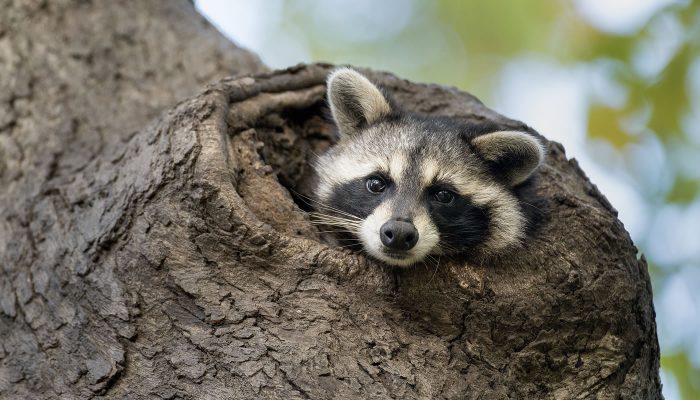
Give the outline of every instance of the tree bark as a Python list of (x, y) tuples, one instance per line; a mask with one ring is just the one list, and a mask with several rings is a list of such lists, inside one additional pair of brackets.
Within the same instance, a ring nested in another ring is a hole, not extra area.
[[(324, 116), (324, 82), (331, 65), (302, 66), (268, 73), (255, 56), (226, 42), (185, 2), (22, 2), (5, 3), (0, 21), (0, 344), (0, 398), (161, 398), (320, 399), (335, 398), (462, 399), (545, 398), (660, 399), (659, 354), (648, 270), (610, 204), (557, 143), (549, 142), (546, 163), (538, 172), (538, 191), (545, 201), (546, 221), (521, 252), (481, 265), (449, 261), (403, 270), (385, 267), (359, 254), (325, 245), (294, 198), (309, 191), (309, 161), (332, 142), (332, 126)], [(384, 73), (365, 72), (411, 110), (493, 122), (506, 129), (529, 129), (525, 125), (494, 113), (470, 95), (443, 86), (415, 84)], [(247, 76), (222, 80), (195, 94), (206, 83), (224, 75)]]

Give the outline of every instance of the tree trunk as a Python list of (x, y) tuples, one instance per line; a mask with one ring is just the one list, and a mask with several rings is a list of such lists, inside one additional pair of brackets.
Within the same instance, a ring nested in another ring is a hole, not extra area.
[[(309, 190), (309, 161), (332, 142), (332, 126), (324, 117), (324, 81), (330, 65), (313, 65), (203, 85), (217, 77), (264, 72), (257, 58), (225, 41), (185, 2), (16, 2), (2, 5), (0, 29), (0, 398), (196, 398), (285, 399), (370, 398), (531, 399), (547, 398), (660, 399), (659, 358), (648, 269), (609, 204), (558, 143), (549, 142), (546, 164), (538, 171), (538, 191), (546, 201), (547, 220), (522, 251), (484, 266), (447, 261), (405, 270), (388, 268), (355, 253), (324, 244), (294, 199)], [(365, 71), (410, 110), (495, 122), (504, 128), (528, 129), (525, 125), (494, 113), (470, 95), (442, 86), (416, 84), (385, 74)]]

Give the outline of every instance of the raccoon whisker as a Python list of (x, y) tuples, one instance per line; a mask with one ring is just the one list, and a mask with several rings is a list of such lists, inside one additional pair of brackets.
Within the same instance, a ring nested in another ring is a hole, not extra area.
[(292, 210), (290, 211), (297, 214), (306, 215), (307, 215), (311, 213), (312, 212), (301, 210)]
[(348, 226), (334, 225), (324, 224), (322, 225), (316, 225), (320, 228), (318, 233), (334, 233), (338, 234), (343, 233), (349, 233), (355, 235), (357, 234), (359, 228)]
[(422, 263), (428, 270), (432, 269), (433, 265), (435, 265), (436, 261), (435, 258), (429, 255), (426, 255), (424, 259), (423, 257)]
[[(325, 204), (318, 202), (317, 201), (317, 205), (323, 209), (326, 209), (323, 211), (328, 211), (348, 217), (360, 220), (361, 218), (359, 217), (344, 211)], [(317, 211), (315, 212), (319, 212), (321, 211)]]
[[(442, 241), (450, 241), (459, 242), (460, 238), (460, 236), (450, 236), (446, 235), (442, 237), (441, 238)], [(448, 250), (457, 250), (456, 248), (449, 244), (445, 243), (441, 243), (438, 245), (441, 249)]]
[(435, 269), (428, 283), (430, 284), (436, 275), (437, 272), (439, 268), (441, 257), (438, 257)]
[[(303, 194), (291, 188), (287, 189), (303, 200), (306, 201), (313, 203), (322, 204), (317, 200), (309, 196)], [(308, 203), (307, 203), (307, 205), (312, 205)]]
[(354, 247), (361, 246), (361, 243), (357, 242), (359, 243), (353, 243), (345, 245), (335, 246), (333, 247), (335, 248), (346, 249)]
[[(334, 233), (338, 234), (345, 233), (349, 233), (354, 235), (357, 233), (357, 229), (356, 229), (352, 227), (346, 227), (335, 225), (337, 226), (328, 226), (326, 225), (326, 230), (321, 230), (317, 233)], [(325, 228), (321, 228), (319, 229), (323, 229)]]
[(313, 218), (325, 218), (336, 219), (346, 221), (358, 222), (358, 223), (362, 220), (356, 219), (348, 218), (344, 216), (340, 215), (327, 214), (318, 212), (311, 212), (313, 213), (309, 213), (309, 216)]
[(310, 221), (312, 224), (316, 224), (320, 225), (324, 224), (337, 225), (344, 225), (356, 227), (361, 227), (361, 221), (350, 220), (350, 219), (340, 217), (325, 215), (314, 215)]
[(459, 239), (465, 236), (477, 234), (479, 234), (480, 230), (470, 228), (466, 228), (452, 233), (444, 234), (445, 239), (446, 238)]
[(338, 220), (334, 220), (327, 219), (323, 220), (309, 221), (313, 225), (319, 226), (338, 227), (353, 228), (358, 229), (360, 228), (360, 224), (348, 221)]
[(358, 248), (362, 249), (362, 243), (358, 242), (356, 243), (352, 243), (343, 245), (333, 246), (334, 249), (350, 249), (354, 250)]
[[(315, 205), (330, 211), (350, 217), (361, 221), (361, 218), (343, 210), (336, 208), (321, 202), (308, 196), (302, 194), (290, 188), (291, 191), (304, 200), (312, 203)], [(307, 203), (309, 205), (313, 205), (308, 203)]]
[(455, 247), (445, 243), (442, 243), (438, 245), (439, 250), (443, 251), (457, 252), (457, 250)]
[(521, 200), (521, 203), (525, 205), (529, 206), (541, 212), (543, 212), (544, 211), (540, 208), (534, 205), (527, 202)]
[(320, 211), (315, 211), (307, 213), (311, 216), (324, 217), (336, 218), (340, 218), (350, 220), (362, 221), (359, 217), (352, 216), (351, 218), (347, 216), (343, 215), (338, 215), (337, 213), (333, 213), (331, 214)]
[(309, 153), (310, 153), (317, 159), (321, 158), (320, 157), (320, 155), (313, 150), (311, 149), (309, 149)]
[(310, 212), (309, 214), (310, 216), (323, 217), (338, 218), (350, 220), (358, 221), (361, 219), (357, 218), (350, 218), (346, 216), (342, 215), (339, 215), (335, 213), (330, 214), (325, 212), (320, 211), (316, 211), (314, 212)]

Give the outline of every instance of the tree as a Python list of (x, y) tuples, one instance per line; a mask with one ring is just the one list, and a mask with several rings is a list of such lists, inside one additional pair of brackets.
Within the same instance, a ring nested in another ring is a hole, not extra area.
[[(548, 220), (521, 252), (484, 265), (448, 262), (405, 270), (388, 268), (347, 250), (322, 244), (294, 196), (308, 192), (309, 159), (332, 142), (332, 127), (324, 117), (324, 80), (331, 65), (307, 65), (269, 73), (255, 56), (226, 42), (185, 2), (36, 2), (4, 3), (0, 24), (0, 249), (0, 398), (311, 398), (661, 398), (658, 371), (659, 356), (648, 270), (609, 204), (558, 144), (550, 142), (538, 189), (546, 202)], [(447, 87), (411, 83), (385, 73), (365, 71), (409, 109), (497, 123), (503, 128), (528, 129), (525, 125), (494, 113), (472, 96)], [(233, 74), (206, 87), (205, 83)]]

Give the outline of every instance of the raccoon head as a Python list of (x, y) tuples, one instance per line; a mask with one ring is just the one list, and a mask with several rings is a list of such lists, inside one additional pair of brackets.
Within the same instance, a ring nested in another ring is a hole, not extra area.
[(489, 127), (472, 125), (451, 118), (421, 116), (399, 111), (380, 90), (365, 77), (352, 69), (342, 68), (331, 73), (328, 79), (327, 95), (331, 111), (339, 133), (339, 142), (317, 159), (314, 167), (317, 176), (316, 197), (320, 219), (323, 223), (343, 230), (371, 256), (392, 265), (405, 266), (419, 262), (431, 254), (469, 254), (494, 255), (511, 249), (524, 239), (528, 222), (516, 189), (525, 183), (543, 159), (543, 148), (538, 139), (528, 133), (515, 131), (495, 131)]

